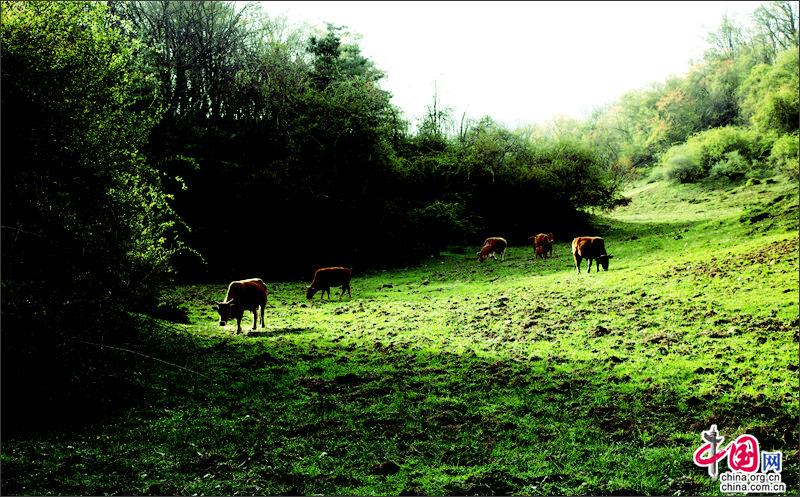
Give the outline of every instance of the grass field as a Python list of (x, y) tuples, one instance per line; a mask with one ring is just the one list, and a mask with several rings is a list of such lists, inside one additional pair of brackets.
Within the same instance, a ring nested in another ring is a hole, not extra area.
[[(3, 494), (350, 494), (599, 494), (716, 495), (720, 486), (691, 461), (702, 432), (715, 423), (728, 441), (745, 432), (757, 437), (763, 450), (783, 450), (783, 478), (789, 494), (798, 494), (798, 394), (798, 185), (779, 178), (778, 182), (736, 187), (642, 183), (630, 191), (633, 202), (599, 218), (598, 230), (613, 257), (608, 272), (575, 274), (567, 240), (558, 240), (553, 260), (534, 260), (531, 247), (513, 239), (504, 261), (475, 261), (476, 246), (442, 254), (417, 267), (354, 276), (352, 300), (305, 301), (306, 281), (271, 282), (266, 332), (257, 336), (235, 335), (235, 323), (221, 329), (207, 301), (223, 298), (227, 282), (174, 288), (163, 297), (187, 310), (188, 325), (138, 316), (142, 335), (155, 345), (145, 353), (175, 365), (119, 350), (101, 350), (127, 362), (139, 396), (87, 425), (60, 432), (3, 440)], [(248, 312), (242, 328), (252, 326)]]

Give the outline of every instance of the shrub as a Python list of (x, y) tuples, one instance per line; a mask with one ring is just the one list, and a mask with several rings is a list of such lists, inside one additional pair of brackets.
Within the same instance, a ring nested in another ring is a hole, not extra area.
[(408, 215), (410, 221), (416, 228), (418, 240), (424, 240), (430, 245), (426, 247), (414, 247), (426, 251), (436, 251), (444, 248), (448, 241), (462, 239), (473, 232), (474, 228), (465, 213), (464, 207), (461, 203), (436, 200), (420, 208), (412, 209)]
[(706, 175), (706, 171), (685, 146), (683, 147), (674, 147), (668, 151), (664, 158), (664, 175), (666, 179), (676, 180), (681, 183), (686, 183), (698, 181)]
[(774, 142), (768, 160), (770, 165), (780, 171), (785, 173), (796, 180), (800, 178), (800, 161), (797, 156), (800, 152), (800, 136), (797, 132), (792, 134), (784, 134)]
[[(14, 123), (2, 127), (3, 201), (2, 273), (3, 359), (3, 420), (14, 419), (14, 426), (43, 424), (54, 406), (81, 397), (74, 392), (101, 391), (99, 375), (109, 359), (86, 348), (87, 343), (126, 341), (131, 330), (120, 317), (127, 311), (142, 308), (156, 295), (157, 285), (170, 267), (170, 255), (181, 246), (174, 236), (178, 225), (169, 197), (163, 192), (161, 174), (143, 158), (142, 150), (159, 115), (155, 82), (143, 71), (138, 56), (140, 47), (111, 26), (117, 21), (106, 4), (88, 2), (2, 2), (0, 32), (3, 42), (2, 87), (3, 123)], [(91, 403), (80, 401), (80, 405), (91, 409)]]
[(709, 174), (710, 177), (715, 178), (725, 177), (731, 180), (735, 180), (744, 177), (750, 167), (749, 162), (737, 151), (733, 151), (725, 154), (725, 159), (714, 164), (711, 168)]
[(745, 159), (749, 161), (761, 160), (768, 152), (774, 139), (771, 135), (756, 132), (755, 130), (730, 126), (711, 129), (694, 135), (688, 139), (686, 144), (694, 156), (707, 171), (715, 164), (726, 159), (726, 154), (736, 151)]
[(775, 134), (760, 132), (754, 129), (728, 126), (708, 130), (691, 136), (685, 144), (672, 147), (662, 156), (661, 163), (667, 177), (682, 182), (696, 181), (706, 176), (736, 178), (763, 167), (765, 160), (768, 156), (775, 140)]

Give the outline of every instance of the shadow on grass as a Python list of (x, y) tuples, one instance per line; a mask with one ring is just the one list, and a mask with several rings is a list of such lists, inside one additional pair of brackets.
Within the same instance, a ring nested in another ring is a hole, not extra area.
[[(196, 338), (161, 330), (154, 353), (183, 358), (182, 363), (204, 374), (198, 377), (164, 364), (130, 363), (128, 370), (150, 369), (140, 383), (148, 385), (138, 405), (104, 413), (102, 426), (62, 434), (43, 445), (18, 439), (3, 449), (14, 454), (4, 472), (5, 492), (99, 494), (123, 489), (135, 493), (148, 493), (152, 481), (159, 481), (158, 493), (239, 494), (447, 494), (451, 495), (550, 494), (687, 494), (716, 493), (704, 470), (691, 464), (691, 455), (700, 442), (700, 432), (716, 422), (731, 440), (743, 426), (759, 426), (762, 441), (785, 451), (784, 481), (790, 489), (797, 489), (796, 451), (791, 444), (797, 437), (795, 405), (772, 399), (737, 396), (697, 398), (683, 385), (642, 384), (615, 373), (614, 364), (480, 357), (473, 353), (415, 352), (408, 349), (363, 346), (352, 349)], [(106, 475), (103, 463), (83, 466), (81, 479), (71, 480), (58, 476), (67, 445), (100, 461), (114, 458), (123, 446), (130, 472)], [(155, 451), (168, 455), (169, 464), (155, 466), (150, 462)]]
[(314, 332), (316, 329), (309, 327), (287, 327), (285, 328), (267, 328), (261, 331), (249, 331), (245, 333), (245, 336), (250, 337), (266, 337), (282, 335), (287, 335), (300, 334), (308, 332)]

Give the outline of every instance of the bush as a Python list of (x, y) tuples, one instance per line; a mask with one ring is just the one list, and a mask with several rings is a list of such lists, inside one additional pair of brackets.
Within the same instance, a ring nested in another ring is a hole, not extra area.
[(3, 257), (2, 341), (3, 423), (8, 417), (20, 423), (31, 422), (68, 398), (81, 386), (98, 384), (96, 372), (103, 360), (92, 354), (86, 343), (122, 341), (129, 330), (120, 317), (151, 300), (160, 279), (169, 268), (170, 256), (179, 244), (175, 239), (176, 220), (168, 197), (162, 190), (160, 174), (140, 154), (158, 117), (157, 88), (138, 63), (138, 45), (112, 26), (117, 20), (104, 3), (52, 2), (2, 2), (0, 32), (3, 42), (2, 87), (3, 115), (2, 137)]
[(694, 135), (688, 139), (686, 144), (694, 156), (707, 171), (718, 162), (726, 160), (726, 154), (736, 151), (747, 161), (754, 161), (761, 160), (768, 153), (774, 139), (771, 135), (757, 132), (751, 129), (729, 126), (711, 129)]
[(677, 181), (683, 183), (695, 182), (705, 177), (706, 171), (702, 166), (685, 147), (683, 148), (673, 147), (668, 153), (664, 160), (665, 164), (664, 173), (665, 178)]
[(750, 165), (748, 161), (744, 159), (738, 151), (733, 151), (725, 154), (725, 160), (715, 163), (711, 168), (709, 174), (710, 178), (719, 178), (724, 177), (730, 180), (735, 180), (744, 177), (747, 172), (750, 168)]
[(784, 134), (774, 142), (768, 161), (770, 165), (777, 170), (785, 173), (795, 180), (800, 179), (800, 160), (797, 158), (800, 153), (800, 136), (797, 132), (792, 134)]
[(430, 247), (417, 247), (428, 251), (436, 251), (444, 248), (449, 241), (463, 239), (474, 232), (474, 228), (467, 218), (464, 207), (460, 203), (437, 200), (421, 208), (413, 209), (409, 212), (409, 219), (417, 229), (417, 240), (424, 240), (431, 245)]
[(696, 181), (707, 176), (736, 179), (763, 167), (775, 140), (775, 134), (760, 132), (754, 129), (728, 126), (708, 130), (691, 136), (685, 144), (672, 147), (662, 156), (661, 163), (665, 170), (665, 177), (683, 182)]

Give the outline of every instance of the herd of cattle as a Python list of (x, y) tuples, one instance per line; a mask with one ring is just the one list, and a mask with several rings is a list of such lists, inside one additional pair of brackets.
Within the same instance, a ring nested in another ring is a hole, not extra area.
[[(263, 280), (256, 278), (234, 281), (229, 284), (225, 300), (212, 306), (220, 315), (219, 326), (225, 326), (230, 319), (237, 319), (237, 334), (241, 332), (241, 323), (245, 309), (253, 313), (253, 330), (257, 330), (258, 312), (260, 308), (262, 330), (264, 326), (264, 317), (269, 292)], [(310, 300), (319, 291), (322, 300), (326, 291), (330, 300), (330, 287), (341, 287), (340, 300), (346, 291), (352, 298), (350, 283), (352, 276), (351, 269), (343, 267), (329, 267), (316, 270), (312, 281), (306, 292), (306, 297)], [(604, 270), (608, 270), (609, 259), (613, 257), (606, 252), (604, 239), (600, 237), (577, 237), (572, 240), (571, 248), (576, 270), (580, 274), (580, 265), (583, 258), (589, 262), (587, 272), (591, 272), (592, 263), (595, 262), (597, 272), (602, 265)], [(508, 244), (503, 237), (491, 237), (486, 239), (480, 251), (476, 253), (478, 261), (482, 262), (489, 257), (496, 259), (498, 254), (503, 261)], [(555, 239), (553, 233), (540, 233), (527, 239), (533, 243), (535, 257), (545, 259), (552, 256)]]

